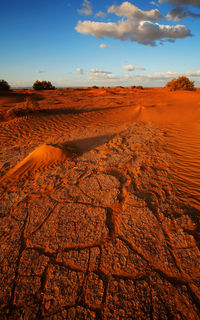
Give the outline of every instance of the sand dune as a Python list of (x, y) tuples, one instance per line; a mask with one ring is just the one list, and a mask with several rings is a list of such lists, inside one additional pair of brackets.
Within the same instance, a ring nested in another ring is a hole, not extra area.
[(53, 167), (64, 161), (67, 161), (67, 159), (71, 159), (79, 152), (74, 149), (76, 148), (70, 147), (61, 148), (51, 145), (45, 145), (45, 144), (38, 147), (33, 151), (13, 168), (8, 171), (1, 179), (0, 182), (3, 184), (7, 184), (9, 180), (12, 184), (15, 181), (23, 178), (24, 179), (33, 178), (38, 171), (42, 171), (49, 167)]
[(1, 319), (132, 319), (200, 319), (200, 231), (200, 195), (199, 191), (200, 143), (200, 91), (170, 93), (163, 89), (128, 89), (120, 88), (59, 89), (38, 94), (30, 90), (17, 90), (9, 95), (0, 97), (1, 128), (0, 133), (1, 152), (0, 157), (0, 230), (1, 239), (0, 256), (1, 266), (0, 315)]

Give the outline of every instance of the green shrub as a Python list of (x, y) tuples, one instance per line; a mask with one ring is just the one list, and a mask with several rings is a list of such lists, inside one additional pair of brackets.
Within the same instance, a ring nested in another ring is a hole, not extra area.
[(55, 88), (51, 83), (50, 81), (41, 81), (37, 80), (33, 85), (33, 89), (36, 90), (54, 90)]
[(169, 82), (167, 83), (165, 87), (171, 91), (182, 90), (195, 90), (194, 86), (194, 82), (189, 80), (186, 76), (182, 76), (176, 79), (173, 79)]
[(0, 80), (0, 90), (2, 91), (6, 91), (10, 90), (10, 86), (7, 81), (3, 80)]

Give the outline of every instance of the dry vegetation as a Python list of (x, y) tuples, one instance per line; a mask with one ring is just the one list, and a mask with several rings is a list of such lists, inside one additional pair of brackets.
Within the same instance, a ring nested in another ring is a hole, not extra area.
[(54, 90), (55, 88), (50, 81), (44, 81), (46, 80), (42, 81), (36, 80), (34, 84), (33, 85), (33, 89), (36, 90)]
[(7, 81), (3, 80), (0, 80), (0, 91), (6, 91), (10, 90), (10, 86)]
[(183, 76), (180, 77), (172, 80), (166, 84), (166, 88), (170, 90), (170, 91), (183, 90), (188, 90), (190, 91), (195, 90), (194, 86), (194, 82), (189, 80), (187, 77)]

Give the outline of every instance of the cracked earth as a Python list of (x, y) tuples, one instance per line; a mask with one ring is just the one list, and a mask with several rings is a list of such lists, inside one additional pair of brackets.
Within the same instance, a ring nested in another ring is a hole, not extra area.
[[(38, 141), (38, 134), (33, 133), (31, 146), (27, 146), (28, 130), (22, 129), (24, 143), (19, 147), (15, 140), (9, 144), (4, 143), (4, 161), (1, 168), (1, 202), (0, 233), (1, 239), (0, 272), (1, 276), (0, 293), (0, 319), (44, 319), (48, 320), (67, 319), (158, 319), (200, 319), (200, 272), (199, 227), (196, 209), (185, 206), (177, 198), (175, 188), (169, 177), (171, 158), (164, 150), (163, 143), (165, 132), (151, 123), (134, 122), (108, 126), (101, 115), (88, 123), (84, 123), (82, 128), (67, 129), (68, 133), (58, 125), (59, 132), (49, 139)], [(3, 128), (8, 135), (10, 131), (8, 124), (19, 126), (21, 121), (30, 123), (30, 119), (7, 122)], [(91, 125), (95, 119), (106, 123), (104, 129)], [(64, 120), (59, 120), (64, 127)]]

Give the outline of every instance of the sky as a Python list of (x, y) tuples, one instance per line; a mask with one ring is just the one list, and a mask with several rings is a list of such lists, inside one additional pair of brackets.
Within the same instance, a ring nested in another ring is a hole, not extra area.
[(120, 86), (142, 85), (146, 87), (163, 87), (170, 79), (185, 75), (195, 82), (196, 87), (200, 87), (200, 0), (161, 0), (149, 1), (89, 0), (0, 0), (0, 79), (4, 79), (13, 87), (31, 87), (36, 80), (47, 80), (57, 87)]

